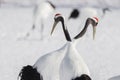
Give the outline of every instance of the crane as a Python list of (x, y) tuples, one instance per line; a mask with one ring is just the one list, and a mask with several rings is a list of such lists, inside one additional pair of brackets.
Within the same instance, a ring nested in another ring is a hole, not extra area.
[[(55, 8), (55, 4), (54, 6), (53, 3), (49, 1), (44, 1), (46, 2), (41, 2), (41, 4), (37, 5), (35, 5), (33, 16), (33, 24), (31, 29), (28, 33), (27, 31), (25, 38), (29, 37), (30, 35), (31, 30), (32, 32), (35, 31), (35, 30), (40, 32), (40, 38), (42, 41), (43, 37), (44, 26), (45, 28), (44, 24), (44, 20), (48, 18), (55, 10), (56, 6)], [(41, 22), (41, 26), (40, 24)]]
[(74, 41), (75, 41), (79, 38), (83, 36), (85, 33), (89, 24), (92, 24), (93, 28), (93, 36), (95, 36), (95, 31), (98, 21), (98, 19), (96, 17), (92, 18), (88, 18), (86, 22), (85, 26), (81, 32), (77, 35), (75, 36), (73, 40), (71, 38), (67, 29), (67, 28), (64, 23), (64, 19), (62, 15), (60, 14), (56, 14), (54, 18), (55, 22), (54, 21), (53, 27), (51, 33), (52, 34), (58, 22), (61, 22), (62, 26), (65, 36), (65, 37), (67, 41), (65, 45), (59, 49), (49, 53), (40, 57), (33, 66), (29, 65), (23, 67), (19, 74), (20, 80), (65, 80), (63, 79), (72, 80), (91, 80), (90, 75), (89, 69), (88, 68), (84, 61), (80, 55), (77, 51), (75, 47)]

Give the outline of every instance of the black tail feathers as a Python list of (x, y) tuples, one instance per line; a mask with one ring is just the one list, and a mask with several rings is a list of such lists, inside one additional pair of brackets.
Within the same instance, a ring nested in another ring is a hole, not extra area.
[(93, 80), (90, 78), (91, 77), (86, 74), (82, 74), (81, 76), (77, 77), (74, 79), (71, 80)]
[(43, 78), (40, 74), (39, 72), (38, 74), (36, 67), (35, 70), (32, 66), (28, 65), (26, 67), (25, 65), (19, 74), (19, 76), (17, 76), (21, 79), (19, 80), (43, 80)]

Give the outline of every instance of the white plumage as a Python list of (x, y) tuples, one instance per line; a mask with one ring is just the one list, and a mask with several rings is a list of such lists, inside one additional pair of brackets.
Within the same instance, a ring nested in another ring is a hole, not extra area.
[(72, 42), (67, 42), (63, 47), (58, 50), (52, 52), (39, 58), (37, 62), (35, 63), (33, 67), (38, 69), (36, 70), (43, 76), (44, 80), (54, 80), (52, 79), (57, 80), (71, 80), (71, 79), (76, 77), (77, 76), (81, 76), (82, 74), (86, 74), (90, 76), (90, 73), (88, 68), (84, 61), (80, 55), (77, 51), (75, 47), (75, 44)]
[[(66, 26), (64, 24), (64, 19), (60, 14), (56, 14), (54, 18), (55, 20), (51, 34), (52, 34), (52, 31), (53, 33), (55, 27), (59, 21), (61, 21), (64, 33), (67, 41), (65, 45), (61, 48), (57, 50), (47, 54), (39, 58), (36, 63), (32, 66), (27, 66), (27, 69), (23, 68), (20, 74), (21, 78), (21, 80), (30, 80), (28, 79), (34, 80), (82, 80), (80, 79), (85, 80), (91, 80), (90, 75), (89, 69), (88, 68), (86, 64), (80, 55), (77, 51), (75, 47), (75, 44), (76, 40), (84, 35), (89, 24), (91, 23), (93, 26), (93, 30), (94, 28), (97, 24), (97, 22), (95, 21), (98, 21), (96, 17), (94, 18), (97, 20), (91, 19), (92, 18), (88, 18), (86, 22), (85, 27), (77, 36), (75, 36), (73, 40), (71, 39), (68, 31)], [(35, 78), (32, 77), (32, 79), (31, 78), (29, 75), (29, 74), (33, 76), (33, 74)], [(37, 74), (37, 79), (35, 79)], [(28, 71), (31, 70), (31, 73)], [(40, 77), (38, 76), (39, 73)], [(27, 74), (26, 73), (27, 71)], [(27, 76), (27, 79), (26, 77)]]
[(44, 20), (48, 18), (54, 11), (55, 9), (54, 10), (53, 6), (50, 6), (52, 5), (48, 2), (44, 2), (42, 3), (38, 5), (37, 4), (34, 10), (33, 19), (33, 24), (36, 26), (40, 26), (40, 21), (41, 19)]
[(90, 76), (90, 73), (88, 68), (84, 61), (80, 55), (77, 51), (73, 42), (67, 42), (67, 50), (65, 55), (62, 61), (60, 69), (60, 80), (68, 80), (75, 79), (77, 77), (81, 76), (82, 74), (86, 74)]
[[(43, 33), (45, 25), (44, 27), (44, 22), (51, 14), (52, 16), (52, 12), (53, 14), (55, 10), (55, 7), (51, 2), (47, 1), (46, 2), (42, 2), (39, 4), (35, 5), (33, 13), (33, 24), (31, 29), (32, 31), (35, 30), (39, 32), (41, 38), (39, 39), (43, 39)], [(30, 35), (30, 33), (31, 31), (27, 33), (26, 36), (27, 37), (31, 36)]]
[(67, 42), (63, 47), (58, 50), (55, 51), (51, 53), (47, 53), (49, 54), (43, 56), (40, 58), (39, 59), (34, 65), (33, 67), (38, 69), (36, 70), (43, 76), (44, 80), (70, 80), (73, 78), (78, 77), (76, 76), (81, 76), (82, 74), (86, 74), (90, 76), (90, 73), (88, 68), (84, 61), (80, 55), (77, 51), (73, 42)]
[(45, 80), (60, 80), (59, 74), (59, 70), (61, 62), (65, 55), (67, 48), (66, 46), (68, 45), (64, 45), (63, 47), (58, 50), (52, 52), (47, 54), (48, 55), (45, 55), (39, 58), (37, 62), (35, 63), (33, 67), (38, 69), (37, 70), (37, 71), (42, 74), (42, 75), (44, 79)]
[(56, 14), (54, 20), (55, 18), (55, 24), (54, 22), (53, 28), (51, 33), (52, 33), (56, 25), (59, 21), (61, 21), (63, 29), (67, 42), (65, 45), (67, 45), (62, 49), (67, 48), (64, 55), (64, 58), (62, 59), (59, 71), (60, 71), (60, 80), (91, 80), (90, 75), (90, 73), (87, 65), (84, 61), (80, 55), (77, 51), (75, 47), (76, 43), (78, 38), (82, 37), (85, 33), (89, 24), (92, 24), (93, 28), (93, 37), (94, 39), (95, 32), (95, 28), (98, 22), (98, 18), (94, 17), (93, 18), (89, 18), (87, 19), (84, 27), (82, 31), (76, 36), (75, 36), (73, 40), (71, 39), (69, 34), (67, 30), (67, 28), (64, 24), (64, 19), (60, 14)]

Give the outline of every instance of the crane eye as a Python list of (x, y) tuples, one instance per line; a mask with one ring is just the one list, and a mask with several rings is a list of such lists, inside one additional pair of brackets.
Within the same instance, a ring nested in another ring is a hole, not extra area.
[(97, 27), (98, 23), (98, 21), (96, 24)]

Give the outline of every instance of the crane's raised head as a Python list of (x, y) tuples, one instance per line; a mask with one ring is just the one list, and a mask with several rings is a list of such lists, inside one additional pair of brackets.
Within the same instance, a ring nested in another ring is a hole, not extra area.
[(60, 13), (56, 13), (58, 14), (55, 14), (54, 18), (54, 22), (51, 33), (52, 34), (55, 28), (59, 21), (64, 21), (64, 20), (61, 14)]
[(56, 13), (58, 14), (55, 14), (53, 27), (52, 26), (51, 34), (51, 36), (58, 22), (61, 22), (62, 24), (63, 31), (65, 35), (67, 41), (71, 41), (71, 39), (68, 31), (67, 28), (64, 23), (64, 18), (60, 13)]
[(92, 25), (94, 26), (98, 26), (97, 25), (99, 21), (100, 20), (96, 17), (94, 17), (92, 18), (93, 22)]
[(93, 17), (91, 18), (87, 18), (85, 25), (83, 29), (78, 35), (73, 38), (76, 39), (77, 39), (81, 37), (85, 34), (86, 31), (88, 26), (90, 25), (88, 24), (91, 24), (93, 28), (93, 40), (95, 38), (96, 28), (97, 25), (99, 20), (98, 19), (97, 17)]

